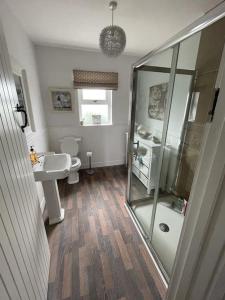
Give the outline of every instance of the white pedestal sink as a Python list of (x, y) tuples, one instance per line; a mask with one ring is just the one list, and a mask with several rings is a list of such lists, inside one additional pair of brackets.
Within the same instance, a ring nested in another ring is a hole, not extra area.
[(56, 154), (46, 155), (39, 158), (40, 163), (36, 164), (33, 168), (34, 175), (35, 181), (41, 181), (43, 186), (49, 217), (49, 225), (54, 224), (60, 222), (64, 219), (64, 209), (61, 208), (61, 204), (58, 190), (57, 179), (61, 179), (65, 178), (69, 175), (69, 171), (71, 166), (71, 159), (70, 155), (64, 153), (62, 154)]

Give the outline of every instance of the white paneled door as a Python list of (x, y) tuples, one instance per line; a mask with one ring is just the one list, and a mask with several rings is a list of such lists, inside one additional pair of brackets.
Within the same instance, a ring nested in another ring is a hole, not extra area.
[(0, 299), (5, 300), (10, 299), (15, 300), (19, 299), (23, 300), (28, 299), (47, 299), (47, 295), (49, 264), (50, 257), (48, 243), (40, 209), (36, 188), (32, 172), (32, 168), (28, 158), (28, 152), (24, 135), (18, 123), (20, 113), (14, 111), (18, 101), (5, 40), (1, 25), (0, 23)]

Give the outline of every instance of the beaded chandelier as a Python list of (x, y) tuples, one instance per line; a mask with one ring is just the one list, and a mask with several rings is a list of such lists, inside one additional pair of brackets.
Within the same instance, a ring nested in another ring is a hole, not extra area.
[(104, 54), (110, 57), (116, 57), (118, 56), (124, 51), (126, 43), (126, 35), (123, 29), (120, 27), (113, 24), (113, 15), (114, 11), (117, 7), (117, 2), (112, 0), (109, 4), (109, 8), (112, 12), (112, 25), (105, 27), (101, 32), (99, 40), (99, 44), (101, 49)]

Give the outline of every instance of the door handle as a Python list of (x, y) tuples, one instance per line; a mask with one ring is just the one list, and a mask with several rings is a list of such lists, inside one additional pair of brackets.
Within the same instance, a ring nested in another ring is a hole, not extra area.
[(18, 103), (16, 106), (16, 112), (20, 112), (24, 114), (24, 124), (20, 126), (20, 127), (23, 133), (25, 131), (23, 130), (27, 127), (28, 123), (28, 120), (27, 113), (23, 106), (20, 106)]

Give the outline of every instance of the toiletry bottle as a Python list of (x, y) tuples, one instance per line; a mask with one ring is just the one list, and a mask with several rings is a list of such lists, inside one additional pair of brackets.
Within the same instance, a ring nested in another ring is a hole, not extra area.
[(32, 145), (30, 148), (30, 158), (32, 165), (34, 165), (38, 163), (39, 162), (38, 159), (37, 155)]

